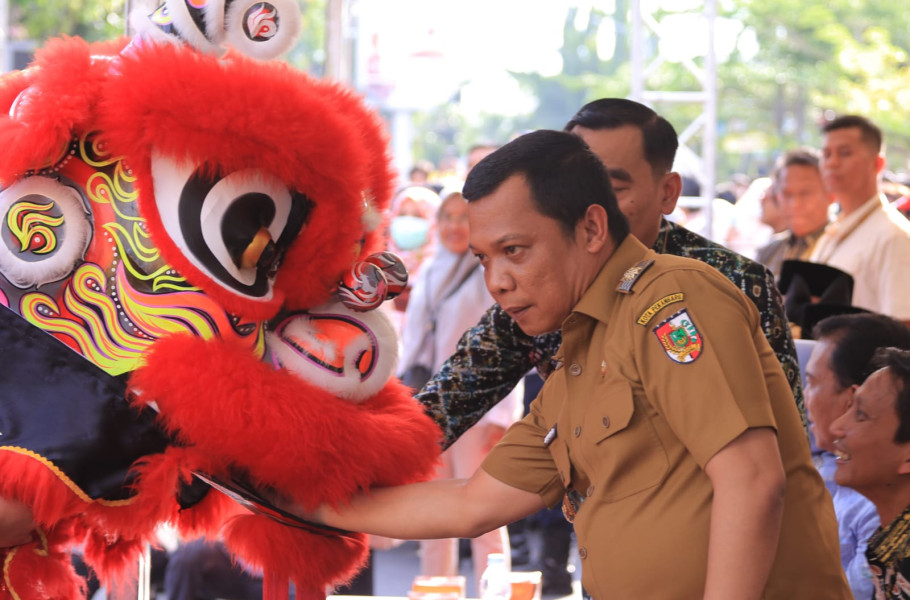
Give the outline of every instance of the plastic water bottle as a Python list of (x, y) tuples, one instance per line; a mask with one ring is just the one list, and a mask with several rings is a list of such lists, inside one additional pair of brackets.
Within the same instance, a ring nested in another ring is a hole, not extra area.
[(510, 600), (511, 596), (511, 589), (510, 574), (506, 567), (505, 562), (504, 555), (500, 553), (490, 553), (487, 558), (487, 565), (481, 577), (479, 595), (482, 600)]

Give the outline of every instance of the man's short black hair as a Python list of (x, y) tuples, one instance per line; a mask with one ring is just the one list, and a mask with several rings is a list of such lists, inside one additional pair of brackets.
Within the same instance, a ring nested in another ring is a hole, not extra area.
[(619, 244), (629, 233), (628, 220), (620, 210), (605, 167), (580, 137), (564, 132), (549, 130), (539, 130), (522, 135), (501, 147), (480, 161), (468, 175), (463, 188), (463, 195), (468, 202), (476, 201), (493, 193), (507, 179), (515, 175), (524, 176), (533, 200), (541, 214), (558, 221), (567, 235), (572, 235), (577, 224), (584, 216), (588, 206), (595, 204), (604, 207), (608, 220), (609, 233), (614, 243)]
[(821, 177), (820, 162), (820, 153), (813, 148), (805, 147), (788, 151), (777, 159), (770, 175), (774, 191), (780, 191), (781, 179), (781, 173), (786, 169), (792, 166), (804, 166), (814, 168)]
[(642, 132), (644, 158), (649, 164), (655, 177), (659, 177), (671, 171), (679, 143), (676, 131), (670, 123), (649, 107), (631, 100), (619, 98), (603, 98), (591, 102), (583, 106), (565, 125), (564, 130), (569, 131), (578, 126), (593, 130), (614, 129), (629, 125), (636, 127)]
[(787, 152), (782, 158), (780, 162), (779, 171), (791, 166), (807, 166), (820, 170), (820, 161), (819, 152), (812, 148), (798, 148)]
[(882, 148), (883, 136), (881, 130), (871, 121), (864, 117), (856, 115), (845, 115), (836, 118), (825, 124), (822, 129), (823, 133), (828, 133), (835, 130), (851, 128), (857, 128), (860, 130), (861, 138), (866, 145), (876, 154), (880, 153)]
[(870, 361), (878, 348), (888, 346), (910, 350), (910, 330), (903, 323), (885, 315), (873, 313), (860, 313), (830, 316), (819, 321), (813, 329), (813, 336), (815, 340), (828, 339), (833, 343), (829, 366), (843, 389), (852, 385), (861, 385), (874, 370), (870, 365)]
[(897, 383), (898, 391), (895, 401), (895, 407), (898, 417), (898, 425), (894, 439), (894, 443), (903, 443), (910, 442), (910, 351), (893, 347), (879, 348), (869, 365), (873, 371), (883, 368), (887, 368), (889, 373)]

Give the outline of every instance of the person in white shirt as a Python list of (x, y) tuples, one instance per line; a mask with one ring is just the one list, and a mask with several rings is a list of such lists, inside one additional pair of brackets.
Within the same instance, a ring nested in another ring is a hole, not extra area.
[(846, 115), (833, 120), (824, 127), (824, 141), (821, 168), (826, 187), (834, 196), (840, 211), (835, 221), (830, 224), (814, 248), (810, 260), (832, 266), (847, 272), (854, 278), (853, 305), (875, 312), (883, 313), (910, 324), (910, 279), (905, 275), (910, 259), (910, 222), (888, 202), (879, 190), (879, 176), (885, 164), (881, 154), (882, 134), (878, 127), (862, 116)]

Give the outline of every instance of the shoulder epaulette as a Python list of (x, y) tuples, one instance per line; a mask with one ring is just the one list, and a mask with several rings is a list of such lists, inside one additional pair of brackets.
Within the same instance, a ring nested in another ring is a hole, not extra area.
[(640, 262), (631, 267), (625, 272), (616, 289), (619, 293), (631, 294), (633, 287), (642, 274), (654, 263), (654, 259), (647, 259)]

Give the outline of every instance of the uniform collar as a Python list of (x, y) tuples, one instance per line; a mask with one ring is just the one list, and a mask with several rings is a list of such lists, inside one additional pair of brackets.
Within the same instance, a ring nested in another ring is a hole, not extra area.
[(608, 259), (593, 282), (584, 293), (572, 312), (584, 314), (600, 321), (606, 322), (614, 301), (618, 294), (617, 287), (627, 270), (647, 258), (654, 258), (654, 253), (636, 239), (633, 235), (629, 234)]

